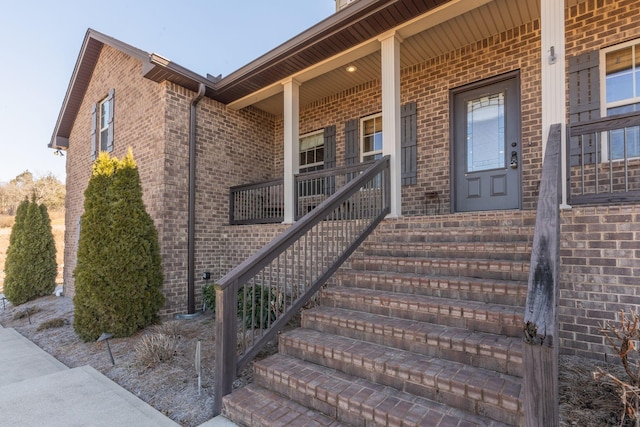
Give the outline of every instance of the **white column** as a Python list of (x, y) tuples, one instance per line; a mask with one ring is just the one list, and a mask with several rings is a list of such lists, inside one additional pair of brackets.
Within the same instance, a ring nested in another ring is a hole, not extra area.
[(284, 223), (293, 223), (295, 220), (295, 201), (294, 194), (295, 188), (294, 175), (299, 172), (299, 91), (300, 83), (293, 79), (283, 82), (284, 90)]
[(542, 57), (542, 125), (543, 157), (551, 125), (560, 123), (562, 131), (561, 150), (562, 189), (562, 197), (561, 206), (567, 207), (567, 197), (565, 185), (567, 175), (566, 164), (566, 122), (565, 55), (565, 2), (556, 0), (541, 0), (541, 33)]
[(383, 151), (383, 155), (390, 155), (391, 211), (389, 217), (401, 217), (401, 157), (400, 79), (400, 44), (403, 40), (395, 32), (380, 37), (381, 47), (382, 100)]

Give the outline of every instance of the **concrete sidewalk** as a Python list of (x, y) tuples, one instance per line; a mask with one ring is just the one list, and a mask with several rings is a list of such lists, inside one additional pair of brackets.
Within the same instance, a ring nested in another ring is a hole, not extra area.
[[(179, 425), (90, 366), (86, 366), (70, 369), (53, 357), (11, 328), (3, 328), (0, 324), (0, 425), (28, 427), (43, 426), (54, 427), (61, 426), (161, 426), (179, 426)], [(236, 425), (218, 416), (202, 425), (207, 427)]]

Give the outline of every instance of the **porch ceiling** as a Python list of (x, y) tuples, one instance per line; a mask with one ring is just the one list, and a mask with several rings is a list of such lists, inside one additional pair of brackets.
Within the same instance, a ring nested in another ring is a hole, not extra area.
[[(401, 46), (401, 68), (405, 68), (444, 54), (537, 19), (541, 16), (541, 0), (454, 0), (438, 7), (397, 27), (397, 32), (403, 39)], [(302, 106), (367, 82), (380, 78), (381, 61), (380, 44), (375, 37), (320, 63), (290, 76), (302, 83), (300, 90), (300, 105)], [(283, 108), (282, 83), (278, 82), (228, 105), (233, 108), (240, 108), (250, 105), (276, 115), (282, 114)], [(349, 74), (345, 69), (347, 65), (355, 65), (358, 70)], [(584, 0), (566, 0), (566, 5), (571, 6)]]

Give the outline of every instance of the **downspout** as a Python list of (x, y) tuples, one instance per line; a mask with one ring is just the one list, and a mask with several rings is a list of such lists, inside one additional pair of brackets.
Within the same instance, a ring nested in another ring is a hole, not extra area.
[(195, 314), (195, 228), (196, 194), (196, 107), (205, 94), (206, 86), (202, 83), (200, 83), (198, 92), (191, 102), (190, 107), (190, 111), (189, 154), (189, 188), (188, 211), (188, 281), (187, 306), (188, 314)]

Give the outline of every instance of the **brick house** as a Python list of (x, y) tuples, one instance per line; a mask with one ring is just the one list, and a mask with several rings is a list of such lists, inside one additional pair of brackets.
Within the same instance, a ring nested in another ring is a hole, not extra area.
[[(544, 154), (553, 124), (560, 124), (557, 140), (561, 154), (559, 284), (557, 347), (561, 353), (603, 359), (612, 354), (599, 330), (602, 323), (640, 305), (640, 244), (639, 120), (640, 90), (640, 3), (632, 0), (415, 1), (361, 0), (345, 3), (334, 15), (226, 77), (202, 77), (156, 54), (145, 52), (93, 30), (87, 32), (49, 147), (68, 151), (64, 282), (66, 294), (73, 295), (73, 273), (84, 191), (96, 153), (105, 149), (121, 157), (131, 146), (140, 169), (145, 202), (158, 228), (165, 274), (166, 316), (200, 308), (201, 272), (209, 271), (214, 279), (222, 277), (332, 195), (335, 179), (324, 173), (388, 157), (388, 216), (332, 278), (320, 298), (335, 311), (355, 311), (372, 300), (394, 301), (390, 295), (357, 297), (360, 288), (388, 292), (410, 282), (413, 295), (419, 294), (425, 308), (458, 314), (467, 321), (445, 320), (414, 307), (398, 318), (441, 324), (450, 332), (463, 325), (473, 332), (457, 344), (451, 337), (448, 346), (473, 349), (457, 351), (391, 342), (382, 336), (375, 342), (468, 364), (514, 377), (493, 400), (485, 390), (474, 393), (468, 378), (459, 397), (452, 378), (445, 389), (391, 379), (379, 383), (412, 392), (499, 422), (521, 425), (525, 406), (521, 395), (522, 355), (519, 345)], [(354, 414), (318, 397), (300, 396), (278, 384), (278, 362), (293, 367), (291, 360), (277, 360), (256, 366), (257, 383), (303, 402), (322, 401), (314, 408), (348, 423), (368, 418), (366, 399), (350, 401)], [(357, 340), (363, 337), (336, 326), (347, 322), (314, 307), (302, 325)], [(419, 412), (417, 424), (443, 411), (415, 401), (402, 412), (386, 412), (387, 422)], [(281, 337), (280, 352), (317, 361), (299, 337)], [(483, 360), (480, 332), (506, 335), (502, 353), (494, 348)], [(261, 391), (254, 385), (226, 398), (224, 411), (232, 417), (238, 403)], [(342, 361), (329, 366), (355, 376), (360, 371)], [(497, 313), (464, 306), (470, 301), (497, 306)], [(367, 309), (370, 315), (390, 314), (382, 302)], [(498, 328), (479, 324), (494, 315), (504, 321)], [(489, 360), (502, 360), (499, 369)]]

